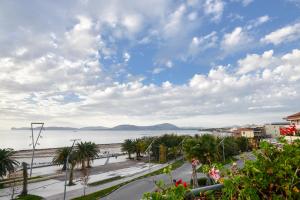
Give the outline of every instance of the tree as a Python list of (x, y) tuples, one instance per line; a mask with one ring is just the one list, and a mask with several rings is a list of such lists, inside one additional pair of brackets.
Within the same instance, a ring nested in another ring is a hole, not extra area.
[(0, 177), (2, 178), (7, 175), (7, 173), (13, 172), (15, 168), (19, 163), (19, 162), (11, 158), (14, 153), (13, 149), (0, 149)]
[(77, 163), (81, 161), (79, 158), (78, 153), (78, 151), (76, 150), (71, 152), (70, 151), (69, 160), (70, 169), (69, 182), (68, 184), (69, 186), (74, 185), (73, 179), (74, 169)]
[(81, 143), (77, 143), (77, 150), (78, 148), (77, 157), (78, 160), (81, 164), (81, 169), (84, 170), (86, 166), (85, 165), (89, 155), (88, 154), (88, 147), (87, 142), (79, 142)]
[(123, 152), (127, 152), (129, 160), (130, 158), (131, 160), (131, 154), (133, 154), (135, 150), (134, 144), (133, 140), (129, 139), (126, 139), (122, 145), (122, 150)]
[(58, 165), (63, 165), (62, 170), (65, 171), (66, 169), (66, 160), (69, 153), (71, 149), (70, 147), (64, 147), (62, 148), (57, 150), (53, 159), (52, 163)]
[(146, 147), (145, 144), (142, 139), (135, 139), (134, 142), (134, 151), (136, 154), (136, 159), (138, 160), (141, 156), (142, 153), (144, 153)]
[(90, 168), (91, 168), (91, 161), (92, 161), (97, 158), (98, 158), (99, 155), (98, 155), (100, 151), (97, 146), (96, 143), (92, 142), (87, 142), (86, 146), (87, 144), (86, 150), (87, 148), (87, 167)]
[(216, 137), (212, 135), (207, 134), (201, 136), (197, 138), (192, 138), (185, 140), (184, 144), (184, 148), (185, 154), (189, 160), (196, 158), (203, 164), (210, 163), (213, 161), (218, 159), (218, 150)]

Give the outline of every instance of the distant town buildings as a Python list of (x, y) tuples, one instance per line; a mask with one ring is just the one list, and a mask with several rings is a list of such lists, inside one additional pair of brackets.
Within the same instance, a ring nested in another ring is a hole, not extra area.
[(265, 124), (264, 126), (265, 132), (267, 136), (271, 136), (273, 138), (279, 137), (280, 135), (280, 128), (282, 128), (287, 126), (290, 124), (287, 122), (276, 122), (278, 123)]
[(300, 112), (293, 114), (288, 116), (284, 118), (283, 119), (287, 120), (291, 125), (295, 124), (298, 129), (300, 128)]

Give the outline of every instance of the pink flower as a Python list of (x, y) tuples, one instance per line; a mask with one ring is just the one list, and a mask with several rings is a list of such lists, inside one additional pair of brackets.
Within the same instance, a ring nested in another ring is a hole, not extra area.
[(215, 167), (213, 167), (209, 172), (209, 176), (216, 181), (218, 181), (220, 178), (219, 170), (215, 169)]

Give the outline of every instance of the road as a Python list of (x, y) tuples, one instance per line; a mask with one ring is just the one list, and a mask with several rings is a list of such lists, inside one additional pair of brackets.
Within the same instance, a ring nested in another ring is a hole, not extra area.
[[(171, 182), (170, 181), (170, 177), (165, 174), (161, 174), (155, 176), (144, 178), (130, 183), (120, 188), (106, 197), (102, 198), (102, 200), (140, 200), (143, 195), (143, 193), (152, 191), (156, 188), (155, 187), (154, 181), (163, 180), (167, 183)], [(189, 183), (191, 176), (192, 168), (190, 163), (185, 163), (180, 167), (176, 169), (172, 172), (173, 179), (181, 179)], [(204, 175), (198, 174), (198, 178), (199, 177)]]

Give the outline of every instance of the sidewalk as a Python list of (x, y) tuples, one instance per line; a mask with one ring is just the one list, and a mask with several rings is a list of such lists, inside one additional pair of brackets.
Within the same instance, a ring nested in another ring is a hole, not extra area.
[[(138, 163), (133, 166), (116, 170), (109, 171), (96, 174), (89, 176), (89, 183), (103, 180), (119, 176), (124, 177), (124, 178), (98, 186), (91, 186), (86, 189), (86, 194), (88, 194), (125, 182), (144, 175), (162, 168), (168, 165), (167, 164), (161, 165), (163, 164), (151, 164), (149, 169), (149, 165), (146, 163)], [(64, 180), (54, 179), (33, 183), (28, 184), (28, 193), (44, 197), (46, 199), (63, 199), (64, 184)], [(73, 181), (77, 184), (73, 186), (67, 186), (67, 198), (69, 199), (83, 195), (83, 186), (80, 182), (78, 178)], [(12, 191), (10, 188), (0, 189), (0, 200), (10, 199), (10, 195)], [(22, 191), (22, 186), (15, 188), (15, 193), (18, 194)]]
[[(97, 186), (91, 186), (87, 188), (86, 189), (86, 194), (94, 193), (94, 192), (108, 188), (134, 179), (147, 174), (153, 172), (162, 168), (166, 167), (169, 164), (157, 164), (150, 166), (150, 170), (149, 171), (148, 164), (145, 164), (146, 168), (144, 166), (144, 169), (138, 172), (136, 170), (134, 174), (127, 173), (129, 174), (124, 178), (114, 181), (104, 184)], [(69, 186), (68, 188), (67, 186), (67, 199), (70, 199), (84, 195), (83, 194), (83, 188), (81, 184), (80, 186), (82, 187), (70, 190)], [(63, 199), (63, 193), (60, 193), (58, 194), (46, 197), (47, 200), (52, 200)], [(80, 184), (79, 182), (76, 186), (79, 184)], [(112, 173), (114, 172), (109, 172)]]

